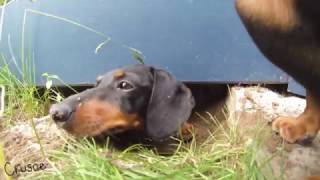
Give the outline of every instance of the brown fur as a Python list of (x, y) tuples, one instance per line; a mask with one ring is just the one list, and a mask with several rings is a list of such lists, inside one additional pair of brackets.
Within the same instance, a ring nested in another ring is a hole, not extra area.
[(284, 70), (296, 80), (306, 87), (307, 91), (307, 106), (303, 114), (297, 118), (281, 117), (274, 121), (273, 125), (273, 129), (280, 132), (280, 135), (287, 141), (292, 143), (315, 137), (320, 128), (320, 100), (320, 37), (320, 12), (318, 9), (320, 2), (316, 0), (237, 0), (236, 4), (236, 8), (244, 24), (257, 46), (261, 51), (270, 61)]
[(111, 132), (114, 128), (114, 131), (121, 132), (132, 129), (139, 129), (142, 125), (142, 121), (140, 117), (136, 114), (126, 114), (121, 112), (119, 108), (108, 103), (93, 99), (87, 102), (82, 103), (77, 107), (73, 118), (68, 126), (67, 130), (71, 133), (75, 135), (80, 137), (85, 136), (95, 136), (100, 134), (107, 130)]
[(264, 26), (278, 30), (284, 31), (288, 31), (294, 28), (299, 22), (298, 18), (295, 12), (295, 0), (239, 0), (236, 5), (237, 9), (241, 10), (241, 15), (248, 19), (249, 19), (255, 23), (259, 23)]
[(309, 176), (311, 177), (307, 177), (306, 180), (320, 180), (320, 176)]
[(320, 105), (318, 101), (314, 98), (312, 96), (310, 92), (308, 92), (307, 95), (307, 104), (304, 112), (298, 118), (282, 117), (276, 119), (272, 125), (272, 129), (279, 132), (281, 136), (285, 138), (288, 142), (293, 143), (297, 141), (303, 140), (306, 137), (315, 137), (320, 128), (320, 120), (319, 122), (320, 116), (319, 112), (320, 110)]
[(125, 76), (125, 72), (123, 70), (119, 69), (117, 71), (116, 69), (113, 73), (113, 77), (116, 79), (119, 79), (124, 77)]

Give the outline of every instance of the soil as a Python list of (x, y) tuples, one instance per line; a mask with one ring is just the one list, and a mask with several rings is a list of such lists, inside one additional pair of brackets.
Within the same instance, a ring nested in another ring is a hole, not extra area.
[[(309, 176), (320, 176), (320, 134), (309, 146), (304, 146), (297, 144), (289, 144), (285, 142), (271, 130), (270, 124), (277, 116), (289, 116), (296, 117), (303, 112), (306, 104), (305, 99), (292, 96), (288, 97), (282, 96), (265, 88), (257, 87), (244, 88), (239, 87), (232, 88), (228, 103), (230, 114), (235, 121), (230, 123), (238, 123), (241, 135), (245, 142), (249, 142), (257, 136), (260, 136), (260, 145), (256, 157), (259, 165), (263, 167), (262, 169), (263, 173), (267, 179), (278, 179), (299, 180), (304, 179)], [(267, 161), (270, 165), (265, 165)]]

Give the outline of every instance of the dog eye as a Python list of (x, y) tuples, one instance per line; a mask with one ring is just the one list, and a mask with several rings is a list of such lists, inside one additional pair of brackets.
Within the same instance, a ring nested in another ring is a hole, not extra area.
[(134, 88), (134, 86), (128, 82), (126, 81), (122, 81), (118, 84), (117, 88), (124, 90), (129, 90)]

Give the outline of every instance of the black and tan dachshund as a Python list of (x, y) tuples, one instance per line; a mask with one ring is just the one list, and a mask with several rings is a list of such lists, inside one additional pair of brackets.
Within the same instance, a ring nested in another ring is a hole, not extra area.
[(181, 82), (176, 80), (172, 75), (163, 70), (144, 65), (133, 65), (111, 71), (102, 76), (98, 76), (96, 86), (92, 88), (71, 96), (67, 98), (60, 103), (53, 105), (50, 110), (51, 117), (66, 130), (70, 133), (78, 137), (95, 137), (102, 134), (107, 135), (112, 135), (131, 130), (140, 130), (142, 135), (155, 141), (159, 141), (167, 138), (175, 133), (188, 119), (194, 106), (195, 102), (190, 90)]
[(281, 117), (274, 121), (273, 125), (273, 129), (279, 132), (282, 137), (287, 141), (291, 143), (298, 142), (304, 143), (309, 142), (316, 136), (320, 128), (320, 8), (320, 0), (236, 0), (236, 8), (246, 28), (256, 44), (261, 51), (269, 60), (289, 74), (296, 80), (302, 84), (307, 90), (307, 105), (305, 111), (298, 118), (286, 117)]

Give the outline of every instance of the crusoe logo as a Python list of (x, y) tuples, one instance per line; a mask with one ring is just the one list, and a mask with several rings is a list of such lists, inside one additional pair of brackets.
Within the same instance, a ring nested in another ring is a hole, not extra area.
[(33, 163), (22, 165), (24, 164), (17, 164), (13, 166), (10, 162), (6, 162), (4, 166), (4, 170), (8, 176), (10, 176), (19, 175), (20, 173), (33, 172), (41, 171), (46, 169), (47, 168), (47, 164), (43, 163)]

